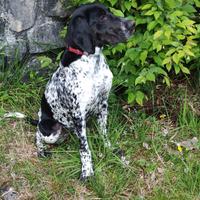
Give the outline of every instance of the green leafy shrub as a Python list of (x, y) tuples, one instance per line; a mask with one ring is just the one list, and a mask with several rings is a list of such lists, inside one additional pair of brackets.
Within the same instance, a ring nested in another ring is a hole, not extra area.
[[(142, 5), (135, 1), (121, 1), (121, 5), (116, 1), (102, 1), (113, 7), (114, 6), (131, 19), (132, 17), (136, 22), (136, 31), (132, 38), (128, 42), (127, 44), (120, 44), (113, 48), (112, 51), (107, 51), (107, 55), (112, 56), (112, 60), (111, 65), (116, 78), (115, 84), (121, 84), (127, 87), (128, 101), (130, 103), (135, 102), (142, 104), (145, 94), (142, 92), (145, 84), (146, 86), (151, 82), (155, 82), (159, 76), (167, 86), (170, 86), (170, 74), (174, 73), (177, 74), (181, 73), (190, 74), (190, 67), (191, 63), (196, 63), (199, 58), (199, 46), (197, 46), (197, 39), (199, 39), (200, 29), (200, 24), (196, 23), (197, 12), (195, 8), (200, 6), (199, 1), (190, 1), (190, 2), (178, 0), (168, 0), (164, 1), (160, 0), (150, 0), (148, 1), (143, 1)], [(121, 13), (115, 11), (114, 14)]]
[[(132, 103), (136, 102), (141, 105), (146, 96), (145, 88), (148, 88), (148, 85), (154, 82), (158, 79), (168, 86), (170, 86), (170, 78), (172, 74), (177, 75), (181, 73), (186, 74), (190, 74), (190, 70), (199, 67), (200, 53), (200, 48), (197, 44), (200, 38), (200, 18), (197, 9), (200, 8), (200, 0), (192, 0), (188, 1), (184, 0), (148, 0), (144, 1), (134, 0), (100, 0), (100, 2), (106, 5), (115, 15), (132, 19), (136, 21), (136, 31), (126, 44), (122, 43), (114, 47), (105, 49), (105, 54), (108, 58), (108, 61), (115, 77), (114, 82), (115, 86), (121, 85), (127, 87), (126, 94), (128, 103)], [(83, 0), (81, 1), (75, 1), (75, 4), (94, 2)]]

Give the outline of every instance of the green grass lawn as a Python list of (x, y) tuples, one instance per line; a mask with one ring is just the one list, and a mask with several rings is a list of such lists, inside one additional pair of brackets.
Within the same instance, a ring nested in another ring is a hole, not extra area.
[[(174, 93), (174, 99), (170, 108), (165, 104), (169, 99), (165, 96), (163, 99), (163, 109), (158, 112), (158, 109), (149, 116), (140, 108), (136, 113), (133, 108), (126, 109), (121, 105), (111, 99), (108, 126), (109, 137), (114, 148), (124, 150), (126, 157), (126, 162), (122, 161), (117, 153), (104, 147), (103, 140), (93, 119), (88, 124), (88, 134), (89, 144), (92, 151), (95, 175), (86, 182), (79, 181), (79, 178), (81, 166), (79, 154), (79, 145), (77, 139), (72, 133), (62, 145), (58, 146), (50, 146), (51, 150), (53, 154), (51, 158), (41, 159), (37, 158), (36, 149), (34, 142), (36, 128), (26, 123), (24, 119), (13, 119), (3, 118), (4, 113), (11, 111), (16, 111), (21, 112), (36, 119), (40, 101), (42, 86), (27, 84), (14, 84), (11, 86), (1, 87), (0, 96), (0, 189), (6, 186), (13, 187), (18, 193), (19, 199), (50, 200), (87, 199), (153, 199), (157, 200), (172, 199), (200, 200), (200, 166), (199, 137), (200, 129), (199, 116), (194, 113), (188, 103), (192, 97), (186, 91), (186, 89), (177, 87)], [(172, 106), (175, 111), (177, 117), (175, 123), (171, 118), (171, 112)], [(198, 140), (197, 143), (189, 145), (190, 141), (194, 136)], [(198, 94), (193, 94), (194, 97), (199, 100)], [(177, 102), (183, 102), (176, 109)], [(181, 142), (185, 141), (186, 146)]]

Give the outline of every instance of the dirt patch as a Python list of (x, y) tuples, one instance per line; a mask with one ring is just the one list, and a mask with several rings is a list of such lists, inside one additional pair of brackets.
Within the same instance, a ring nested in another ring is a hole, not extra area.
[(164, 168), (162, 167), (158, 167), (155, 171), (147, 173), (142, 170), (140, 172), (139, 178), (141, 182), (141, 186), (139, 191), (138, 192), (138, 196), (144, 198), (151, 194), (153, 190), (156, 186), (161, 185), (164, 178)]
[(29, 144), (22, 141), (13, 141), (13, 142), (8, 144), (9, 153), (7, 154), (7, 158), (11, 160), (11, 162), (16, 161), (21, 161), (37, 159), (37, 155), (36, 146), (35, 148), (34, 144)]

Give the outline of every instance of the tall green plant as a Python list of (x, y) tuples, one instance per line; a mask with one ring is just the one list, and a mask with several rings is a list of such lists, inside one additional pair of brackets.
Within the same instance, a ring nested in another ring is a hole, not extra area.
[(24, 70), (24, 67), (22, 62), (19, 57), (19, 53), (17, 49), (14, 54), (13, 59), (7, 57), (5, 49), (5, 46), (4, 46), (0, 44), (0, 87), (10, 87), (10, 86), (15, 84), (15, 85), (19, 84), (22, 78)]
[[(170, 74), (178, 75), (179, 73), (190, 74), (190, 69), (197, 68), (198, 66), (198, 60), (200, 60), (200, 47), (196, 44), (200, 38), (200, 30), (199, 15), (197, 11), (200, 7), (200, 0), (192, 0), (188, 1), (184, 0), (147, 0), (143, 1), (135, 0), (100, 0), (100, 2), (108, 6), (115, 15), (132, 19), (136, 21), (136, 30), (134, 34), (127, 43), (119, 44), (113, 48), (105, 50), (111, 68), (115, 76), (114, 85), (124, 85), (127, 89), (126, 91), (128, 103), (138, 102), (141, 106), (145, 97), (144, 90), (151, 83), (155, 82), (158, 78), (162, 80), (165, 85), (170, 86)], [(76, 1), (77, 4), (95, 2), (83, 0), (81, 1)]]
[(117, 63), (113, 62), (112, 68), (117, 68), (116, 72), (117, 78), (116, 84), (122, 84), (127, 87), (128, 100), (129, 104), (135, 101), (141, 105), (145, 96), (142, 90), (143, 86), (148, 84), (150, 82), (155, 82), (157, 77), (161, 77), (166, 85), (170, 87), (170, 80), (169, 75), (172, 71), (176, 74), (182, 73), (189, 74), (190, 72), (190, 63), (195, 62), (199, 59), (199, 46), (197, 46), (197, 39), (199, 39), (200, 25), (195, 20), (195, 15), (197, 16), (196, 7), (200, 7), (200, 1), (165, 0), (167, 1), (159, 0), (151, 0), (145, 1), (141, 4), (134, 0), (132, 1), (121, 1), (121, 5), (116, 1), (102, 1), (110, 4), (110, 6), (116, 6), (115, 10), (111, 8), (115, 15), (123, 16), (122, 13), (136, 21), (136, 31), (132, 38), (128, 42), (127, 44), (120, 44), (113, 48), (110, 54), (115, 60), (120, 54), (120, 58)]

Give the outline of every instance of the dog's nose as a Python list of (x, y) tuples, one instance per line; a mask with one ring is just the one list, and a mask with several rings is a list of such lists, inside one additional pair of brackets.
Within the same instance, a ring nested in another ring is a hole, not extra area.
[(125, 27), (128, 29), (126, 30), (133, 31), (135, 26), (135, 22), (131, 20), (127, 20), (125, 24)]

